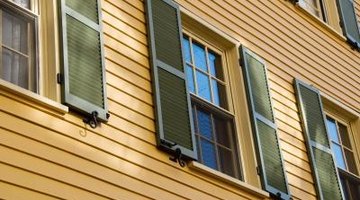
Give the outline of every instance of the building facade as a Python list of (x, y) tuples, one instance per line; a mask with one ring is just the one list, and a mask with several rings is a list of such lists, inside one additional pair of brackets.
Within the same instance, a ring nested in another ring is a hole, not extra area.
[(360, 0), (246, 0), (0, 0), (1, 51), (0, 61), (0, 199), (104, 199), (139, 200), (145, 199), (168, 200), (186, 199), (203, 200), (273, 199), (334, 200), (343, 199), (354, 200), (360, 197)]

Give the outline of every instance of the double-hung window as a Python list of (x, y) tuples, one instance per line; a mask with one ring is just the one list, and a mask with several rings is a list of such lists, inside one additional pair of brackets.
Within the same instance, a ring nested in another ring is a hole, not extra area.
[(356, 152), (353, 147), (353, 143), (354, 139), (350, 129), (350, 125), (342, 122), (333, 117), (328, 115), (326, 118), (326, 121), (328, 130), (328, 134), (331, 141), (332, 149), (336, 165), (338, 168), (340, 178), (345, 198), (348, 200), (354, 200), (360, 196), (360, 182), (356, 161)]
[(237, 138), (234, 131), (233, 116), (227, 109), (227, 102), (226, 89), (227, 85), (224, 78), (224, 64), (221, 52), (217, 52), (212, 48), (201, 43), (186, 34), (183, 38), (183, 51), (185, 59), (188, 84), (188, 88), (191, 94), (192, 104), (192, 109), (198, 153), (198, 160), (205, 165), (209, 167), (222, 172), (236, 178), (240, 178), (239, 158), (237, 148)]
[(0, 3), (0, 24), (1, 28), (0, 39), (1, 46), (0, 53), (0, 58), (1, 62), (0, 69), (0, 78), (26, 89), (34, 92), (38, 92), (37, 81), (37, 45), (36, 40), (37, 16), (30, 10), (30, 0), (14, 0), (10, 2), (2, 0)]

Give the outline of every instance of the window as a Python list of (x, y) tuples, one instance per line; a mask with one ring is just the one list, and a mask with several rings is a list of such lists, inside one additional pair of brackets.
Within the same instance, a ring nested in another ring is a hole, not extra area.
[(358, 177), (358, 171), (355, 158), (356, 153), (354, 150), (352, 143), (353, 139), (349, 126), (341, 122), (330, 116), (327, 116), (326, 119), (328, 134), (331, 141), (332, 149), (336, 164), (339, 169), (339, 174), (345, 197), (348, 200), (354, 200), (360, 196), (360, 180)]
[[(205, 26), (190, 15), (181, 15), (179, 5), (173, 0), (146, 0), (149, 47), (151, 54), (150, 58), (156, 118), (157, 142), (158, 148), (171, 154), (170, 158), (182, 166), (186, 165), (183, 160), (198, 160), (202, 165), (195, 162), (191, 163), (201, 171), (218, 178), (230, 180), (236, 182), (244, 177), (242, 173), (246, 174), (247, 182), (258, 186), (260, 179), (264, 190), (268, 191), (272, 196), (288, 200), (290, 196), (279, 144), (268, 84), (265, 61), (244, 47), (237, 49), (237, 41), (222, 34), (220, 30), (212, 30), (212, 25)], [(246, 164), (240, 163), (240, 150)], [(239, 57), (242, 61), (241, 68), (239, 64)], [(258, 159), (254, 158), (258, 152)], [(184, 26), (180, 23), (184, 20)], [(243, 113), (252, 113), (249, 115)]]
[(240, 179), (239, 163), (239, 159), (236, 146), (236, 138), (233, 126), (233, 116), (226, 111), (227, 105), (227, 100), (225, 91), (227, 86), (224, 80), (224, 72), (223, 67), (225, 67), (223, 62), (221, 53), (217, 53), (208, 46), (204, 45), (190, 37), (186, 35), (183, 38), (183, 53), (185, 58), (189, 91), (191, 92), (193, 117), (195, 128), (195, 133), (198, 151), (198, 160), (205, 165), (219, 171), (234, 177)]
[(13, 0), (14, 3), (3, 1), (1, 1), (0, 15), (1, 33), (0, 37), (1, 47), (1, 55), (0, 75), (2, 79), (34, 92), (38, 92), (37, 85), (37, 80), (36, 41), (36, 34), (35, 25), (37, 22), (37, 18), (35, 14), (29, 10), (30, 6), (30, 0)]
[(336, 3), (337, 0), (299, 0), (299, 5), (310, 13), (319, 18), (319, 19), (327, 24), (337, 31), (341, 33), (342, 31), (340, 25), (340, 20)]

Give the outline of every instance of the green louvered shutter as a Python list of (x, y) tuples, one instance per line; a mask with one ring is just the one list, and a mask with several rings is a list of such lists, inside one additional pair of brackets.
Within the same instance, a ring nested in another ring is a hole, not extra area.
[(341, 20), (341, 24), (345, 35), (350, 43), (354, 46), (356, 46), (359, 50), (360, 48), (360, 35), (357, 21), (355, 11), (353, 0), (337, 0), (339, 15)]
[(77, 110), (86, 114), (90, 114), (95, 111), (98, 113), (98, 118), (102, 120), (107, 120), (107, 107), (105, 85), (105, 72), (101, 22), (100, 5), (100, 0), (60, 0), (61, 18), (62, 42), (62, 54), (63, 78), (62, 82), (63, 96), (63, 102), (72, 108)]
[(169, 0), (146, 0), (147, 14), (149, 47), (151, 54), (151, 59), (153, 84), (154, 100), (156, 112), (157, 128), (157, 143), (160, 148), (172, 152), (178, 148), (181, 150), (182, 154), (191, 159), (197, 159), (195, 139), (192, 122), (192, 116), (190, 110), (190, 98), (186, 84), (181, 40), (182, 36), (181, 28), (180, 13), (178, 5)]
[(275, 124), (270, 94), (269, 89), (266, 69), (265, 62), (260, 58), (249, 50), (244, 47), (240, 48), (241, 61), (244, 71), (243, 71), (250, 111), (251, 112), (252, 126), (257, 149), (258, 149), (258, 156), (260, 175), (262, 180), (263, 188), (275, 196), (279, 196), (283, 199), (290, 199), (287, 180), (284, 170), (282, 154), (281, 154), (277, 132), (276, 124)]
[(325, 117), (323, 113), (321, 98), (318, 90), (298, 80), (294, 80), (297, 96), (297, 100), (303, 126), (303, 129), (309, 154), (309, 159), (311, 162), (312, 170), (315, 180), (315, 186), (320, 200), (340, 200), (344, 199), (342, 195), (339, 179), (332, 154), (330, 143), (327, 133), (327, 128), (325, 122)]

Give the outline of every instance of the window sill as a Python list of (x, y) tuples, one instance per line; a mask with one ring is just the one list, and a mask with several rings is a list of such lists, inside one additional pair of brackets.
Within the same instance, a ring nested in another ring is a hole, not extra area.
[(257, 188), (249, 184), (239, 180), (227, 175), (215, 170), (195, 161), (193, 161), (189, 163), (189, 168), (192, 169), (199, 171), (229, 184), (230, 184), (251, 194), (261, 198), (268, 198), (270, 197), (269, 193), (259, 188)]
[(323, 21), (313, 14), (308, 11), (304, 8), (298, 3), (296, 4), (296, 8), (306, 15), (313, 19), (312, 20), (323, 28), (325, 29), (333, 35), (337, 37), (339, 39), (345, 42), (347, 41), (347, 38), (340, 33), (329, 25)]
[(42, 106), (48, 109), (50, 109), (59, 113), (62, 114), (68, 113), (69, 110), (68, 107), (61, 104), (57, 102), (40, 95), (12, 84), (8, 82), (1, 79), (0, 80), (0, 94), (3, 94), (7, 96), (11, 96), (15, 95), (20, 98), (19, 99), (23, 101), (24, 100), (32, 102)]

